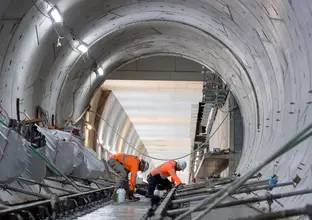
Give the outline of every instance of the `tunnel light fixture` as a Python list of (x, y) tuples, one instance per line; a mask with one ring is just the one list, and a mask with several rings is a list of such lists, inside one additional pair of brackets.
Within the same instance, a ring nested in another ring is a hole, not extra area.
[(49, 13), (49, 14), (56, 23), (62, 22), (62, 20), (63, 20), (61, 15), (59, 11), (59, 10), (55, 7), (51, 9)]
[(88, 51), (88, 47), (87, 44), (83, 43), (80, 43), (77, 48), (81, 53), (86, 53)]
[(97, 70), (97, 72), (101, 77), (104, 73), (104, 71), (102, 67), (99, 67)]

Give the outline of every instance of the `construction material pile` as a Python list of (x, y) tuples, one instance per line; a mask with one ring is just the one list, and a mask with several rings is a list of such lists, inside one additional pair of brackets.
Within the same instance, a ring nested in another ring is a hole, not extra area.
[(4, 124), (0, 123), (0, 167), (1, 172), (0, 173), (0, 183), (3, 184), (11, 183), (23, 173), (27, 164), (27, 150), (24, 144), (23, 139), (18, 133), (8, 128)]
[(46, 136), (47, 146), (43, 153), (50, 161), (54, 163), (57, 168), (66, 175), (70, 175), (81, 178), (86, 179), (95, 179), (99, 177), (104, 171), (104, 166), (103, 162), (97, 159), (95, 152), (85, 147), (82, 140), (70, 133), (58, 130), (50, 130), (42, 128), (37, 129)]

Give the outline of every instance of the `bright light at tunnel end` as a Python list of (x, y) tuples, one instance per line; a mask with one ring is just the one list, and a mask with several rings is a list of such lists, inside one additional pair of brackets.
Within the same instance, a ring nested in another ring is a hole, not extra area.
[(80, 52), (85, 53), (88, 51), (88, 46), (84, 43), (80, 43), (77, 48)]
[(61, 15), (58, 9), (54, 7), (54, 9), (53, 7), (49, 13), (53, 20), (57, 23), (62, 22), (62, 20), (63, 20)]

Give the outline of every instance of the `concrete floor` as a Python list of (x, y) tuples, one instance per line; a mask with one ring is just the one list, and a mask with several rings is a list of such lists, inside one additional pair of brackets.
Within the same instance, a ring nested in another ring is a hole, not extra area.
[(98, 209), (95, 211), (83, 216), (76, 218), (79, 220), (115, 220), (119, 219), (126, 220), (137, 220), (142, 218), (143, 216), (147, 211), (149, 207), (149, 199), (141, 198), (141, 201), (135, 202), (126, 202), (121, 204), (115, 203), (110, 204)]

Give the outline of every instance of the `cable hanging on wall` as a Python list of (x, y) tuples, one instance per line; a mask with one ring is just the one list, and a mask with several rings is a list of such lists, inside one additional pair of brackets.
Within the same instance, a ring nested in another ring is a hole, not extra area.
[(176, 160), (182, 159), (187, 157), (195, 153), (203, 148), (214, 135), (219, 129), (225, 121), (229, 115), (229, 113), (226, 115), (214, 132), (208, 137), (206, 141), (199, 146), (196, 150), (192, 151), (192, 152), (180, 157), (167, 159), (159, 158), (151, 156), (148, 155), (138, 150), (133, 146), (112, 127), (105, 118), (104, 118), (99, 114), (91, 110), (87, 111), (91, 113), (92, 113), (99, 117), (111, 128), (113, 132), (133, 149), (137, 152), (146, 157), (152, 159), (161, 161)]

